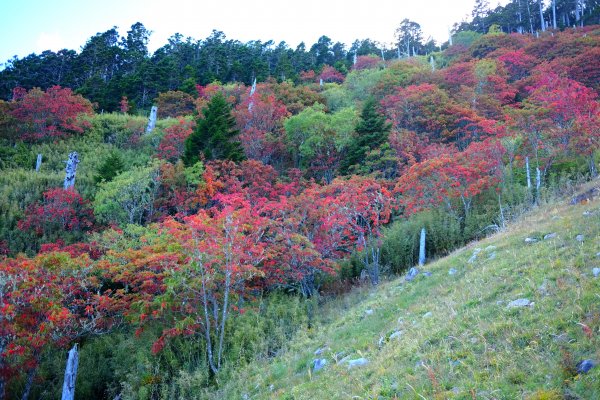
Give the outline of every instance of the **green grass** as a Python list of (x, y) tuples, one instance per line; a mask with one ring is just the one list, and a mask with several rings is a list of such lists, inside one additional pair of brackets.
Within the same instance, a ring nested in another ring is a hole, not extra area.
[[(421, 275), (409, 283), (399, 279), (387, 282), (374, 289), (361, 289), (326, 306), (322, 322), (311, 329), (299, 332), (279, 357), (256, 361), (235, 373), (218, 391), (211, 394), (214, 398), (288, 399), (550, 399), (570, 398), (600, 399), (600, 366), (585, 375), (578, 375), (573, 371), (577, 362), (588, 357), (600, 362), (600, 278), (593, 278), (592, 268), (600, 266), (600, 200), (584, 205), (568, 206), (566, 201), (545, 207), (524, 216), (522, 220), (505, 231), (461, 249), (444, 258), (426, 265), (424, 269), (433, 273), (429, 278)], [(329, 362), (324, 369), (314, 374), (311, 369), (315, 349), (328, 347), (322, 356)], [(345, 356), (368, 358), (370, 364), (349, 370), (346, 363), (335, 363)], [(519, 298), (527, 298), (536, 304), (525, 308), (508, 308), (507, 303)], [(525, 245), (525, 237), (539, 237), (555, 231), (559, 237)], [(475, 248), (483, 249), (473, 264), (467, 262)], [(585, 324), (593, 331), (590, 338), (579, 324)], [(400, 329), (403, 333), (397, 338), (389, 339), (390, 334)], [(580, 233), (586, 236), (582, 244), (574, 238)], [(459, 270), (455, 275), (448, 275), (450, 267)], [(364, 312), (368, 309), (374, 310), (370, 316)], [(592, 211), (593, 215), (583, 215), (584, 211)]]

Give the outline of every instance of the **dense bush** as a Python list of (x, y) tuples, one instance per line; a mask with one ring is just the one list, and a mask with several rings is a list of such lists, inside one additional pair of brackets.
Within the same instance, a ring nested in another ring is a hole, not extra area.
[(448, 253), (464, 243), (464, 239), (460, 233), (460, 224), (455, 218), (440, 210), (434, 210), (417, 214), (409, 219), (397, 221), (385, 230), (382, 245), (382, 263), (390, 268), (391, 273), (401, 273), (418, 263), (420, 234), (422, 228), (426, 228), (426, 258), (431, 259)]

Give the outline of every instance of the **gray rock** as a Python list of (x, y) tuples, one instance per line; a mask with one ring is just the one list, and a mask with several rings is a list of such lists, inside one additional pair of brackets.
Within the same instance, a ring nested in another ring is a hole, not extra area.
[(327, 364), (327, 360), (318, 358), (313, 360), (313, 371), (316, 372), (324, 368)]
[(527, 244), (532, 244), (537, 242), (538, 240), (534, 238), (526, 237), (528, 238), (525, 238), (524, 242)]
[(474, 249), (472, 256), (469, 258), (468, 263), (472, 264), (473, 263), (474, 263), (477, 258), (478, 254), (481, 252), (481, 248), (478, 248)]
[(458, 272), (455, 268), (451, 268), (448, 273), (450, 275), (454, 275)]
[(529, 299), (525, 298), (521, 298), (510, 302), (507, 306), (509, 308), (513, 308), (524, 307), (533, 306), (534, 302), (533, 304)]
[(338, 361), (337, 360), (337, 364), (342, 364), (346, 362), (350, 359), (349, 355), (342, 358)]
[(385, 337), (383, 336), (381, 336), (378, 341), (378, 347), (380, 350), (383, 346), (385, 342)]
[(589, 211), (584, 211), (583, 214), (583, 216), (592, 216), (594, 213), (593, 212), (588, 210)]
[(349, 360), (348, 363), (348, 369), (351, 369), (355, 367), (360, 367), (369, 364), (369, 361), (365, 358), (357, 358), (359, 359)]
[(600, 275), (600, 268), (596, 267), (592, 269), (592, 272), (595, 278), (599, 277)]
[(411, 281), (419, 274), (419, 270), (415, 267), (411, 267), (413, 268), (410, 268), (406, 277), (405, 278), (406, 281)]
[(314, 355), (320, 355), (326, 351), (329, 350), (329, 347), (325, 346), (320, 348), (319, 347), (316, 351), (315, 349)]
[(432, 273), (428, 271), (424, 271), (426, 272), (423, 272), (423, 274), (425, 277), (429, 277), (432, 276)]
[(489, 255), (488, 260), (492, 260), (496, 258), (496, 252), (493, 252)]
[(365, 315), (373, 315), (374, 311), (372, 309), (369, 309), (365, 310)]
[(600, 258), (600, 252), (598, 252), (597, 254), (596, 252), (596, 257)]
[(269, 387), (269, 389), (272, 393), (274, 391), (275, 387), (272, 383)]
[(453, 386), (452, 391), (454, 394), (458, 394), (460, 393), (460, 389), (458, 387), (454, 387)]
[(545, 278), (543, 282), (537, 289), (540, 294), (544, 295), (548, 295), (548, 282)]
[(424, 314), (423, 317), (424, 318), (428, 318), (432, 317), (433, 313), (432, 315), (432, 312), (428, 312)]
[(577, 235), (575, 239), (579, 242), (582, 243), (584, 242), (585, 238), (585, 236), (581, 234), (580, 234), (578, 235)]
[(588, 359), (580, 361), (576, 366), (578, 374), (583, 374), (587, 373), (592, 369), (598, 365), (596, 361), (589, 359)]
[(557, 237), (557, 233), (555, 232), (547, 234), (544, 236), (544, 240), (547, 240), (552, 239)]
[(389, 336), (389, 340), (394, 340), (392, 339), (400, 338), (403, 333), (403, 331), (399, 330), (394, 332)]
[(492, 245), (488, 246), (485, 249), (486, 252), (490, 252), (491, 251), (496, 250), (496, 246)]

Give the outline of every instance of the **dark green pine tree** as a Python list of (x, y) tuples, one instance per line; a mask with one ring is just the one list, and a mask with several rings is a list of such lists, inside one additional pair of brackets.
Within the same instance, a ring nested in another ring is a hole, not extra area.
[(342, 160), (339, 171), (343, 174), (347, 174), (353, 170), (353, 166), (357, 166), (363, 162), (370, 151), (379, 147), (388, 139), (389, 132), (391, 128), (391, 124), (386, 123), (385, 117), (377, 111), (377, 102), (372, 96), (364, 103), (360, 119), (355, 129), (356, 135), (355, 139), (349, 146), (346, 157)]
[(104, 161), (100, 166), (97, 171), (97, 173), (94, 178), (96, 183), (106, 182), (110, 181), (124, 170), (124, 163), (122, 159), (118, 153), (112, 152)]
[(183, 158), (185, 166), (191, 166), (198, 162), (202, 153), (207, 160), (225, 159), (238, 162), (245, 158), (243, 149), (238, 139), (239, 132), (235, 127), (235, 120), (231, 113), (231, 108), (222, 94), (218, 92), (209, 102), (203, 110), (204, 118), (198, 120), (195, 130), (185, 141), (185, 150)]

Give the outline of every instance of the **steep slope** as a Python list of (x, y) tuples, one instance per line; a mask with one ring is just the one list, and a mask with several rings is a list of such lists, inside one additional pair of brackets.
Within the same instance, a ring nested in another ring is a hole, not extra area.
[[(218, 393), (216, 397), (255, 399), (343, 399), (347, 398), (458, 399), (600, 399), (600, 366), (579, 375), (582, 360), (600, 361), (600, 276), (594, 277), (600, 264), (600, 200), (594, 199), (583, 204), (569, 205), (567, 200), (539, 209), (505, 231), (462, 249), (438, 261), (426, 265), (420, 274), (410, 282), (403, 278), (386, 283), (368, 293), (362, 293), (363, 300), (345, 309), (341, 303), (330, 322), (300, 334), (279, 357), (254, 364), (240, 372)], [(326, 360), (325, 367), (314, 372), (314, 359)], [(367, 364), (351, 367), (366, 360)]]

